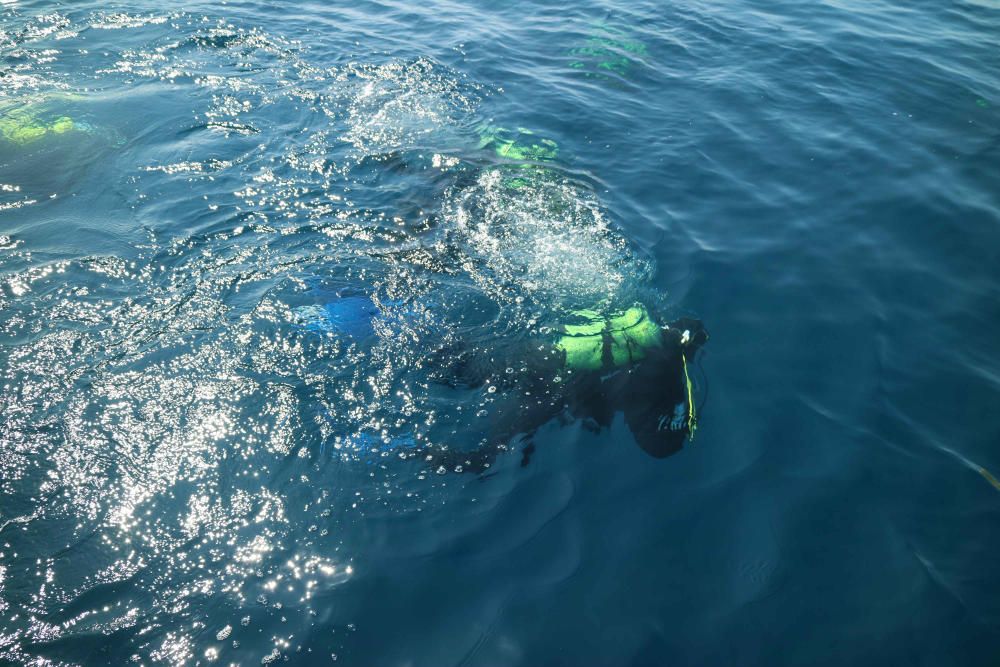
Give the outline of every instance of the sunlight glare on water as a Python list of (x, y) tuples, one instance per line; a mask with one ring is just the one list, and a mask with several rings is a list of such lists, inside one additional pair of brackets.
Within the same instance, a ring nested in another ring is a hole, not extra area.
[[(26, 504), (22, 514), (5, 512), (4, 537), (28, 528), (64, 535), (61, 556), (7, 543), (15, 567), (32, 553), (38, 571), (5, 593), (17, 609), (3, 638), (7, 659), (28, 661), (32, 645), (90, 634), (134, 633), (133, 658), (179, 664), (224, 650), (207, 637), (279, 618), (289, 632), (232, 641), (231, 649), (286, 652), (322, 609), (314, 605), (351, 577), (354, 558), (338, 527), (372, 503), (420, 511), (437, 486), (418, 468), (405, 473), (380, 462), (398, 437), (447, 445), (449, 430), (434, 436), (436, 423), (476, 406), (454, 398), (429, 404), (418, 372), (451, 334), (447, 314), (477, 307), (464, 296), (479, 293), (503, 307), (515, 280), (524, 283), (518, 304), (538, 293), (582, 287), (588, 298), (610, 297), (625, 281), (627, 250), (605, 223), (598, 201), (577, 186), (554, 181), (515, 198), (503, 193), (495, 172), (484, 171), (469, 195), (482, 200), (487, 210), (475, 213), (449, 201), (446, 178), (416, 214), (402, 218), (362, 204), (368, 191), (402, 189), (429, 170), (450, 176), (473, 168), (415, 152), (438, 145), (471, 152), (477, 104), (490, 89), (426, 58), (321, 66), (310, 61), (299, 43), (197, 15), (96, 12), (79, 21), (57, 13), (26, 18), (7, 48), (36, 64), (7, 95), (41, 130), (25, 141), (29, 160), (79, 163), (70, 196), (102, 203), (137, 221), (129, 259), (107, 253), (78, 256), (52, 245), (40, 264), (18, 236), (4, 236), (4, 332), (15, 344), (4, 359), (4, 495)], [(378, 346), (296, 329), (295, 306), (361, 284), (385, 315), (377, 323)], [(431, 248), (469, 256), (467, 266), (483, 265), (442, 292), (428, 282), (439, 268), (415, 235), (433, 218), (455, 217), (459, 239), (445, 233)], [(85, 146), (126, 174), (110, 195), (94, 190), (95, 163), (78, 151)], [(36, 182), (4, 185), (7, 208), (35, 206), (42, 201), (26, 193), (49, 186), (48, 175), (27, 172)], [(101, 39), (98, 31), (122, 31), (115, 50), (64, 47), (68, 40)], [(51, 118), (73, 116), (71, 137), (54, 137)], [(50, 59), (39, 57), (45, 39), (62, 43)], [(188, 115), (156, 100), (187, 100)], [(425, 482), (405, 492), (400, 473)], [(388, 183), (379, 163), (398, 164)], [(104, 244), (101, 220), (91, 232)]]

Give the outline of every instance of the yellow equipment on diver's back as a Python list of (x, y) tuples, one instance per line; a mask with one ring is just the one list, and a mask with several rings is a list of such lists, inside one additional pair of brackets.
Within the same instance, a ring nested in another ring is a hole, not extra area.
[(579, 323), (563, 325), (563, 330), (555, 345), (557, 349), (565, 353), (565, 366), (570, 369), (585, 370), (598, 370), (605, 368), (622, 366), (643, 359), (647, 349), (661, 345), (662, 329), (650, 318), (644, 306), (638, 304), (622, 312), (606, 317), (593, 310), (579, 310), (572, 313)]

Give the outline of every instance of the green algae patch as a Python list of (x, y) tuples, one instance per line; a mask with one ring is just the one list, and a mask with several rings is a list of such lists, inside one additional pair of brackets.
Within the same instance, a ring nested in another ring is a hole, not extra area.
[(49, 135), (61, 135), (76, 129), (76, 125), (72, 119), (66, 116), (61, 116), (49, 121), (41, 115), (27, 110), (4, 111), (0, 117), (0, 135), (6, 142), (18, 145), (27, 145), (38, 141)]
[(644, 57), (648, 51), (646, 45), (630, 37), (625, 30), (602, 22), (594, 23), (589, 36), (584, 44), (569, 51), (574, 60), (568, 64), (570, 68), (580, 71), (587, 76), (606, 76), (610, 74), (625, 76), (633, 66), (635, 57)]
[(50, 131), (56, 134), (61, 134), (75, 129), (75, 123), (69, 118), (64, 116), (57, 119), (49, 127)]
[(498, 157), (509, 160), (525, 162), (545, 162), (555, 160), (558, 156), (558, 144), (553, 140), (539, 137), (531, 130), (524, 128), (513, 130), (501, 127), (490, 126), (483, 129), (480, 133), (480, 148), (488, 148), (494, 151)]
[(539, 136), (529, 129), (520, 127), (513, 130), (495, 126), (488, 126), (480, 131), (480, 141), (479, 148), (493, 151), (498, 158), (515, 163), (506, 169), (510, 172), (504, 180), (504, 186), (513, 189), (522, 189), (531, 185), (534, 180), (548, 176), (551, 171), (540, 164), (556, 161), (559, 153), (558, 143), (553, 140)]

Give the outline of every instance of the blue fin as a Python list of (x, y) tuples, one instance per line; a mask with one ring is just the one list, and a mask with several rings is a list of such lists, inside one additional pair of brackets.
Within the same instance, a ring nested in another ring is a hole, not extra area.
[(369, 298), (361, 296), (344, 296), (325, 304), (301, 306), (293, 309), (297, 322), (307, 329), (319, 333), (330, 333), (344, 335), (361, 341), (374, 335), (373, 320), (380, 315), (378, 309)]

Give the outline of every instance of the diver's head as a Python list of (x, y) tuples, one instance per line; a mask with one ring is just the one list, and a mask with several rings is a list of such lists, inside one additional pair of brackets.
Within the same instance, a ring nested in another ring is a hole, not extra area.
[(662, 327), (662, 344), (624, 377), (617, 389), (620, 409), (624, 412), (626, 422), (638, 445), (652, 457), (661, 458), (675, 454), (693, 436), (697, 423), (695, 391), (689, 366), (698, 350), (708, 340), (708, 335), (699, 319), (682, 318)]
[(689, 358), (708, 340), (708, 335), (701, 321), (693, 318), (681, 318), (663, 327), (664, 331), (676, 338), (681, 351)]

